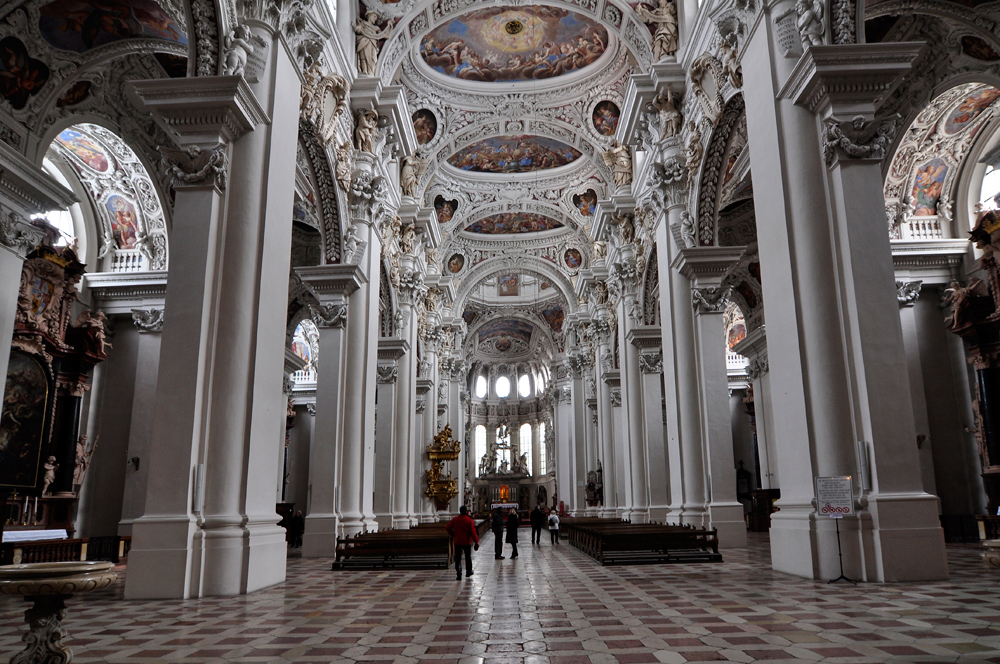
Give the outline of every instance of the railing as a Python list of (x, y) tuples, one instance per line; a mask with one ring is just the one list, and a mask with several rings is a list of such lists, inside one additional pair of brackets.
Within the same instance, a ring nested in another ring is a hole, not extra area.
[(923, 240), (942, 239), (945, 237), (943, 233), (941, 220), (937, 217), (922, 217), (914, 216), (900, 223), (900, 239), (905, 240)]
[(135, 249), (116, 250), (112, 258), (111, 272), (116, 273), (128, 273), (145, 271), (145, 261), (144, 257), (140, 251)]
[(317, 381), (317, 373), (314, 367), (307, 367), (307, 368), (294, 372), (292, 379), (297, 387), (307, 386), (314, 387)]
[(105, 537), (27, 542), (13, 542), (0, 545), (0, 564), (21, 564), (47, 562), (82, 561), (87, 560), (107, 560), (117, 563), (126, 558), (131, 547), (131, 537)]
[(744, 373), (746, 368), (749, 363), (747, 359), (742, 355), (729, 351), (726, 356), (727, 368), (727, 373)]

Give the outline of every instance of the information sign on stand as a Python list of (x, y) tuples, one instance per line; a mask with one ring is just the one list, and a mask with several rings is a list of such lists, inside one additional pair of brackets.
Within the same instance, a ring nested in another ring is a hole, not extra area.
[(837, 477), (816, 477), (816, 490), (817, 510), (820, 515), (835, 519), (840, 567), (840, 575), (835, 579), (828, 581), (834, 583), (841, 580), (856, 584), (857, 582), (845, 576), (843, 568), (843, 560), (839, 526), (839, 520), (846, 516), (855, 516), (852, 476), (841, 476)]
[(839, 477), (816, 477), (817, 512), (822, 516), (827, 516), (835, 519), (855, 515), (852, 480), (851, 476), (843, 476)]

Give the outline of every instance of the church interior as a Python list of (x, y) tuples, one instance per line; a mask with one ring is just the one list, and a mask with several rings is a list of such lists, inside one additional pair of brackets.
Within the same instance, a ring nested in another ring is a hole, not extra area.
[(0, 438), (0, 659), (17, 662), (323, 662), (339, 664), (674, 664), (686, 662), (1000, 662), (1000, 263), (1000, 3), (963, 0), (5, 0), (0, 7)]

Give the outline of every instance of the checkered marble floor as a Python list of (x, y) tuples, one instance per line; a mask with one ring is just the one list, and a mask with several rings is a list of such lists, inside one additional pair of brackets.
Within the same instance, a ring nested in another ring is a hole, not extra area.
[[(474, 556), (475, 576), (456, 583), (453, 571), (330, 571), (328, 560), (289, 559), (287, 583), (248, 596), (181, 601), (123, 601), (120, 581), (113, 589), (69, 601), (65, 625), (76, 662), (325, 662), (336, 664), (641, 664), (711, 661), (758, 662), (1000, 662), (1000, 573), (986, 568), (976, 547), (948, 546), (952, 577), (949, 582), (888, 585), (833, 586), (772, 573), (766, 536), (754, 536), (749, 550), (724, 552), (726, 563), (666, 566), (602, 567), (566, 544), (532, 546), (525, 531), (518, 560), (493, 560), (492, 534)], [(21, 649), (23, 601), (3, 597), (0, 601), (0, 663)]]

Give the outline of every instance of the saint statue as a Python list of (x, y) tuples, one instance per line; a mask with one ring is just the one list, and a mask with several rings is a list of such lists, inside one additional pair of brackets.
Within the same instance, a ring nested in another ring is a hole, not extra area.
[(601, 153), (605, 163), (612, 171), (613, 178), (616, 188), (628, 187), (632, 181), (632, 159), (629, 147), (621, 144), (621, 142), (616, 140), (608, 151)]
[(356, 120), (355, 137), (355, 146), (358, 151), (365, 152), (374, 153), (374, 147), (378, 120), (378, 116), (373, 110), (363, 109), (358, 112)]
[(373, 11), (368, 11), (363, 19), (357, 19), (352, 26), (356, 36), (356, 43), (357, 65), (359, 74), (365, 76), (375, 76), (379, 51), (378, 41), (387, 38), (391, 31), (391, 23), (384, 28), (378, 28), (379, 13)]
[(403, 195), (408, 197), (415, 198), (419, 178), (423, 173), (427, 166), (428, 161), (417, 156), (403, 156), (400, 174), (400, 188)]
[(678, 33), (677, 10), (672, 0), (658, 0), (658, 8), (650, 12), (643, 4), (638, 4), (637, 11), (638, 15), (647, 25), (656, 24), (656, 29), (652, 44), (654, 60), (659, 61), (676, 52), (678, 47)]
[(676, 136), (681, 130), (683, 126), (682, 114), (677, 107), (678, 101), (677, 95), (672, 91), (672, 86), (669, 86), (665, 94), (655, 99), (653, 103), (657, 109), (660, 123), (660, 139)]

